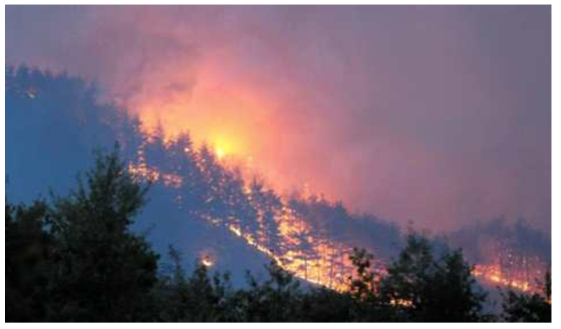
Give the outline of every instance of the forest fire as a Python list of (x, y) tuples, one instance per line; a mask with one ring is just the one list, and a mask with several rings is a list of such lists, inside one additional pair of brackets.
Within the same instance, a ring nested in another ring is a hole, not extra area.
[[(352, 246), (320, 234), (310, 225), (309, 220), (292, 206), (290, 198), (282, 197), (277, 200), (278, 204), (271, 208), (266, 205), (273, 200), (268, 200), (266, 191), (261, 187), (253, 186), (248, 178), (241, 188), (241, 192), (255, 210), (257, 228), (253, 229), (242, 222), (242, 218), (229, 217), (225, 218), (208, 215), (202, 216), (211, 224), (224, 227), (235, 236), (242, 239), (249, 245), (272, 260), (299, 279), (340, 291), (348, 289), (349, 277), (353, 275), (353, 268), (350, 258)], [(510, 288), (529, 293), (539, 291), (539, 285), (531, 280), (543, 276), (544, 265), (537, 259), (524, 257), (519, 264), (514, 263), (513, 253), (509, 252), (507, 257), (498, 258), (492, 263), (474, 265), (473, 275), (484, 283)], [(148, 145), (144, 144), (137, 153), (138, 162), (129, 164), (129, 170), (132, 174), (147, 180), (157, 182), (174, 189), (180, 189), (185, 181), (179, 174), (163, 172), (155, 167), (147, 164), (145, 150)], [(215, 146), (212, 156), (223, 165), (222, 161), (227, 153), (221, 146)], [(384, 259), (373, 259), (374, 272), (384, 273)], [(207, 267), (214, 265), (214, 259), (202, 256), (201, 261)], [(276, 228), (276, 242), (272, 243), (271, 228)], [(186, 155), (195, 152), (190, 145), (184, 148)], [(170, 147), (174, 142), (168, 139), (165, 147)], [(207, 169), (201, 168), (205, 175), (210, 175)], [(214, 202), (214, 197), (210, 196), (206, 202)], [(226, 184), (223, 180), (220, 184)]]
[[(250, 203), (255, 210), (256, 229), (243, 223), (243, 218), (230, 215), (206, 215), (202, 216), (212, 225), (224, 227), (233, 235), (244, 240), (249, 245), (272, 260), (299, 279), (340, 291), (348, 289), (349, 278), (355, 273), (350, 258), (353, 246), (318, 233), (311, 225), (308, 218), (292, 206), (290, 198), (282, 197), (274, 200), (263, 187), (247, 178), (241, 178), (240, 192)], [(531, 280), (543, 277), (543, 265), (539, 259), (523, 257), (517, 265), (512, 252), (508, 252), (508, 257), (500, 257), (490, 263), (474, 265), (473, 275), (484, 283), (510, 288), (529, 293), (539, 291), (539, 285)], [(165, 172), (147, 163), (146, 147), (152, 142), (149, 136), (137, 152), (137, 161), (129, 163), (129, 171), (134, 175), (143, 179), (161, 183), (165, 186), (178, 190), (185, 184), (184, 179), (179, 173)], [(199, 164), (205, 180), (213, 180), (206, 161), (216, 159), (220, 166), (226, 166), (225, 157), (235, 150), (234, 144), (223, 143), (215, 145), (209, 159)], [(384, 258), (375, 258), (372, 262), (375, 272), (380, 274), (384, 272)], [(215, 265), (212, 257), (201, 257), (201, 262), (208, 267)], [(193, 157), (193, 152), (198, 153), (192, 146), (182, 147), (185, 154)], [(163, 143), (165, 148), (171, 148), (175, 140), (167, 139)], [(206, 202), (211, 203), (215, 201), (216, 196), (209, 196)], [(219, 180), (220, 186), (227, 183), (224, 177)], [(406, 302), (399, 305), (407, 306)], [(278, 240), (273, 243), (272, 238)]]
[(492, 264), (490, 265), (474, 265), (473, 275), (481, 279), (488, 282), (494, 284), (507, 287), (511, 287), (521, 291), (528, 292), (533, 292), (537, 288), (527, 280), (511, 278), (502, 271), (500, 266), (496, 264)]
[[(235, 235), (243, 239), (250, 245), (269, 257), (285, 270), (291, 273), (296, 277), (303, 280), (340, 291), (348, 289), (347, 282), (348, 276), (352, 274), (352, 268), (349, 259), (350, 254), (336, 250), (333, 246), (320, 244), (314, 246), (311, 252), (290, 250), (283, 254), (278, 255), (257, 242), (251, 235), (243, 234), (240, 229), (234, 226), (228, 226), (229, 230)], [(290, 233), (284, 237), (287, 243), (290, 239)]]
[[(260, 117), (255, 111), (256, 105), (251, 105), (249, 100), (238, 100), (221, 92), (202, 90), (197, 89), (197, 92), (178, 95), (174, 100), (168, 100), (164, 105), (152, 99), (143, 99), (133, 106), (137, 111), (143, 133), (148, 136), (153, 134), (157, 130), (161, 130), (167, 140), (174, 140), (187, 129), (192, 134), (194, 141), (199, 146), (206, 142), (213, 147), (216, 156), (219, 160), (232, 155), (243, 157), (256, 152), (260, 149), (260, 142), (265, 134), (261, 130), (259, 137), (256, 130), (259, 126), (253, 120)], [(200, 113), (197, 109), (205, 108), (204, 113)], [(154, 107), (161, 110), (154, 112)]]
[(532, 293), (536, 293), (542, 290), (543, 283), (538, 281), (543, 278), (544, 273), (543, 272), (542, 267), (537, 267), (531, 270), (530, 273), (519, 268), (515, 268), (507, 269), (503, 268), (498, 264), (479, 264), (474, 266), (473, 275), (477, 278), (486, 283), (506, 288), (512, 288), (523, 292)]
[(176, 175), (170, 174), (162, 173), (154, 169), (148, 167), (144, 165), (137, 165), (130, 163), (128, 167), (129, 172), (132, 174), (142, 178), (146, 180), (153, 181), (157, 181), (161, 180), (165, 186), (176, 187), (181, 186), (182, 182), (182, 178)]
[(58, 6), (7, 6), (5, 83), (6, 195), (6, 321), (11, 322), (304, 322), (404, 322), (408, 323), (551, 322), (552, 206), (551, 43), (551, 6), (454, 7), (438, 6), (348, 6)]
[[(264, 208), (257, 200), (263, 191), (253, 191), (252, 186), (245, 185), (242, 192), (247, 199), (253, 201), (251, 205), (257, 209), (257, 222), (260, 227), (255, 233), (243, 228), (238, 219), (233, 223), (229, 223), (222, 218), (210, 216), (202, 216), (210, 223), (214, 225), (222, 225), (237, 237), (244, 239), (246, 243), (276, 262), (280, 266), (297, 277), (312, 283), (338, 290), (346, 289), (349, 277), (352, 273), (352, 265), (349, 257), (352, 251), (352, 247), (316, 235), (305, 219), (298, 215), (296, 211), (289, 205), (289, 200), (285, 198), (279, 198), (280, 204), (273, 210)], [(137, 177), (154, 183), (159, 182), (168, 188), (180, 189), (184, 183), (183, 177), (174, 173), (168, 173), (148, 164), (146, 152), (147, 145), (152, 142), (151, 137), (147, 137), (144, 143), (136, 153), (137, 161), (128, 163), (128, 169), (130, 173)], [(264, 231), (270, 223), (278, 228), (278, 242), (276, 247), (271, 246), (269, 237)], [(224, 143), (215, 147), (213, 156), (220, 162), (227, 154), (223, 147), (232, 150), (233, 146)], [(170, 139), (166, 139), (163, 143), (164, 147), (169, 147), (174, 142)], [(213, 261), (209, 258), (200, 258), (205, 266)], [(188, 151), (183, 150), (187, 155), (193, 151), (187, 146)], [(214, 198), (210, 196), (206, 202), (212, 202)]]

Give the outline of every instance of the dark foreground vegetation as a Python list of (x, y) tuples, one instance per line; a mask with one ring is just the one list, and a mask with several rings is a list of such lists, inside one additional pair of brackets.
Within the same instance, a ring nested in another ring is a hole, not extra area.
[(78, 186), (66, 198), (54, 195), (48, 200), (38, 200), (29, 205), (15, 205), (6, 200), (6, 320), (11, 322), (36, 321), (170, 321), (260, 321), (264, 322), (301, 321), (341, 322), (348, 321), (429, 321), (434, 322), (497, 321), (551, 321), (551, 282), (547, 275), (543, 294), (525, 295), (510, 291), (503, 291), (503, 311), (501, 315), (488, 314), (484, 310), (486, 295), (477, 284), (460, 250), (436, 250), (428, 239), (418, 234), (409, 234), (405, 247), (394, 261), (387, 265), (387, 274), (380, 275), (371, 270), (371, 257), (366, 251), (357, 249), (351, 258), (355, 268), (355, 275), (348, 280), (348, 292), (341, 292), (303, 285), (273, 262), (268, 266), (269, 278), (259, 281), (248, 273), (246, 288), (233, 288), (227, 273), (210, 275), (207, 268), (201, 264), (188, 276), (182, 268), (180, 255), (171, 246), (169, 254), (173, 267), (166, 272), (159, 268), (160, 258), (143, 237), (131, 231), (131, 224), (145, 203), (147, 188), (131, 176), (115, 151), (110, 154), (98, 154), (94, 168), (78, 181)]

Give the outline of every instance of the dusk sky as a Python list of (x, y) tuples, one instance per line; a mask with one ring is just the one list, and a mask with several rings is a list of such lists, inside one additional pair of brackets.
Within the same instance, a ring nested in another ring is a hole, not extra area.
[(185, 128), (197, 139), (219, 145), (227, 155), (243, 159), (280, 189), (302, 188), (305, 183), (313, 193), (324, 193), (329, 199), (340, 199), (354, 211), (371, 213), (406, 225), (410, 220), (417, 226), (437, 230), (454, 228), (477, 219), (483, 220), (498, 216), (523, 217), (549, 233), (551, 225), (551, 10), (549, 6), (458, 6), (278, 7), (270, 6), (154, 7), (71, 7), (7, 6), (6, 11), (6, 61), (11, 64), (25, 63), (54, 71), (64, 71), (99, 82), (105, 100), (115, 102), (137, 114), (149, 128), (159, 120), (170, 136)]

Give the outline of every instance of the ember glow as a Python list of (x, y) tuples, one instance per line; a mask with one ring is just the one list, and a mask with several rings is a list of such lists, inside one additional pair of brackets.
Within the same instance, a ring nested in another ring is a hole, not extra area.
[(219, 158), (233, 156), (241, 158), (258, 154), (264, 140), (268, 139), (270, 135), (277, 133), (276, 129), (269, 128), (269, 132), (264, 130), (263, 124), (273, 127), (272, 119), (264, 117), (265, 107), (255, 100), (240, 99), (241, 95), (237, 97), (232, 96), (233, 91), (218, 90), (205, 87), (202, 81), (197, 89), (192, 91), (176, 92), (176, 96), (164, 101), (147, 97), (140, 97), (131, 102), (128, 106), (138, 115), (145, 133), (150, 134), (160, 127), (167, 138), (172, 139), (182, 132), (189, 131), (198, 146), (205, 143), (212, 147)]
[[(504, 272), (498, 264), (493, 264), (491, 265), (476, 265), (473, 272), (474, 276), (488, 283), (500, 286), (513, 288), (525, 292), (536, 292), (540, 291), (541, 287), (536, 287), (536, 284), (530, 281), (531, 279), (526, 277), (522, 279), (520, 274), (514, 272), (514, 275), (510, 275)], [(543, 275), (537, 276), (541, 278)]]
[[(340, 291), (348, 290), (350, 277), (355, 274), (350, 259), (353, 246), (346, 245), (317, 236), (308, 223), (306, 218), (297, 217), (295, 210), (290, 207), (288, 200), (281, 198), (282, 204), (281, 210), (275, 214), (275, 221), (279, 228), (282, 249), (276, 251), (266, 247), (269, 238), (265, 235), (246, 232), (237, 224), (225, 224), (224, 219), (209, 217), (205, 218), (209, 223), (216, 226), (222, 226), (234, 236), (244, 240), (247, 244), (274, 261), (284, 269), (296, 277), (306, 281)], [(541, 291), (542, 283), (536, 280), (542, 278), (548, 266), (543, 260), (535, 257), (526, 257), (522, 255), (515, 255), (511, 251), (504, 253), (498, 252), (493, 262), (488, 264), (476, 264), (473, 269), (473, 274), (481, 283), (492, 286), (504, 288), (509, 288), (528, 293), (537, 293)], [(143, 152), (139, 152), (139, 163), (129, 165), (129, 170), (134, 176), (154, 182), (159, 182), (168, 187), (175, 189), (181, 188), (183, 182), (182, 178), (172, 174), (160, 172), (144, 163)], [(384, 266), (386, 259), (373, 258), (372, 263), (374, 272), (381, 276), (385, 273)], [(210, 267), (215, 264), (215, 258), (208, 253), (204, 253), (200, 258), (203, 265)], [(411, 306), (411, 301), (405, 300), (395, 300), (396, 305), (407, 307)], [(247, 186), (244, 192), (248, 198), (252, 200), (251, 189)], [(220, 154), (216, 153), (217, 160), (223, 159)], [(264, 210), (258, 210), (261, 217)], [(259, 208), (259, 203), (254, 205)]]
[[(347, 290), (349, 277), (354, 274), (350, 258), (352, 247), (318, 237), (308, 224), (305, 218), (299, 218), (288, 204), (288, 200), (281, 198), (282, 204), (279, 212), (275, 214), (274, 219), (278, 226), (281, 239), (282, 251), (274, 251), (266, 247), (268, 237), (262, 234), (258, 236), (249, 232), (244, 232), (239, 225), (227, 224), (223, 227), (236, 237), (242, 239), (251, 246), (274, 261), (283, 268), (303, 280), (337, 290)], [(159, 182), (172, 189), (180, 189), (183, 183), (183, 179), (173, 174), (163, 172), (146, 164), (143, 149), (145, 144), (138, 153), (138, 160), (129, 164), (129, 172), (135, 177), (155, 183)], [(201, 263), (209, 268), (216, 262), (209, 253), (200, 256)], [(220, 218), (207, 217), (206, 219), (211, 225), (223, 226), (224, 219)], [(382, 271), (382, 260), (372, 260), (376, 271)], [(251, 190), (247, 187), (244, 193), (251, 200)], [(217, 152), (216, 156), (219, 161), (222, 157)], [(264, 210), (260, 210), (260, 218)], [(300, 245), (306, 243), (306, 247)]]
[[(352, 265), (349, 259), (350, 253), (352, 248), (327, 241), (315, 241), (312, 233), (308, 230), (305, 220), (297, 218), (293, 215), (293, 210), (286, 205), (282, 205), (282, 211), (276, 219), (281, 230), (282, 243), (288, 250), (284, 253), (277, 253), (261, 244), (255, 236), (244, 232), (237, 226), (228, 224), (227, 229), (237, 237), (244, 239), (248, 244), (272, 259), (284, 269), (301, 279), (337, 290), (346, 290), (348, 283), (348, 279), (352, 272)], [(305, 241), (312, 246), (306, 249), (299, 248), (298, 241), (293, 236), (306, 234)]]
[(541, 282), (548, 267), (542, 260), (536, 257), (530, 258), (520, 255), (520, 263), (506, 263), (503, 259), (497, 258), (495, 262), (491, 264), (479, 264), (474, 266), (473, 275), (483, 282), (493, 286), (508, 287), (520, 291), (531, 293), (541, 293), (544, 282)]
[[(329, 241), (315, 241), (313, 236), (310, 232), (306, 230), (306, 221), (292, 216), (293, 212), (288, 206), (284, 205), (278, 221), (281, 228), (281, 235), (285, 246), (291, 247), (287, 252), (279, 254), (268, 249), (257, 241), (255, 237), (249, 234), (246, 234), (238, 227), (231, 225), (227, 227), (234, 235), (245, 240), (247, 243), (272, 259), (285, 270), (295, 275), (296, 277), (315, 284), (342, 291), (347, 289), (349, 276), (353, 275), (352, 266), (349, 257), (353, 248), (346, 246), (333, 243)], [(306, 249), (298, 248), (297, 241), (294, 236), (303, 233), (307, 234), (306, 241), (311, 244), (311, 249)]]
[(201, 256), (201, 264), (207, 267), (211, 267), (215, 265), (215, 260), (213, 256), (209, 254), (205, 254)]

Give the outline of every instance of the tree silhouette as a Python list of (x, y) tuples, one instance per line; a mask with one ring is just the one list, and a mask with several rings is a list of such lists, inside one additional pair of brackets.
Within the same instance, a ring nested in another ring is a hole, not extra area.
[(535, 293), (528, 295), (509, 290), (502, 293), (503, 301), (503, 320), (510, 322), (551, 322), (551, 275), (549, 272), (545, 274), (543, 285), (543, 290), (541, 294)]
[(50, 224), (50, 230), (59, 244), (55, 254), (57, 271), (52, 279), (54, 281), (52, 294), (56, 296), (57, 304), (60, 313), (52, 315), (52, 320), (75, 321), (136, 321), (147, 319), (151, 305), (148, 292), (153, 288), (157, 280), (156, 275), (158, 257), (143, 238), (131, 232), (130, 227), (139, 211), (145, 202), (144, 196), (147, 190), (135, 182), (118, 156), (116, 148), (111, 154), (97, 153), (95, 167), (86, 174), (86, 182), (80, 179), (76, 190), (66, 197), (55, 197)]
[(282, 204), (277, 195), (271, 190), (266, 188), (264, 181), (255, 177), (251, 181), (249, 189), (250, 193), (252, 206), (256, 209), (259, 223), (258, 233), (256, 234), (261, 245), (276, 253), (280, 251), (281, 238), (280, 237), (279, 225), (277, 221), (277, 217), (280, 217)]
[(45, 229), (49, 217), (47, 204), (43, 201), (37, 201), (29, 206), (20, 205), (16, 206), (12, 205), (6, 200), (5, 212), (6, 216), (5, 220), (6, 246), (5, 252), (6, 258), (5, 262), (6, 288), (6, 320), (10, 322), (37, 321), (43, 321), (48, 319), (48, 311), (52, 302), (49, 294), (45, 287), (49, 285), (53, 266), (53, 250), (56, 246), (56, 241)]
[(391, 263), (387, 267), (388, 274), (382, 278), (380, 286), (382, 302), (387, 305), (393, 305), (398, 312), (398, 319), (408, 321), (478, 321), (486, 317), (482, 312), (482, 306), (487, 295), (475, 288), (475, 280), (471, 274), (472, 267), (464, 261), (461, 251), (450, 251), (445, 248), (440, 255), (437, 255), (429, 240), (425, 237), (413, 233), (408, 236), (406, 246), (401, 252), (397, 260)]

